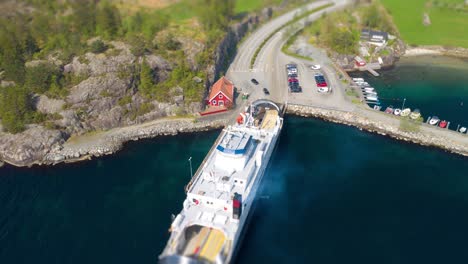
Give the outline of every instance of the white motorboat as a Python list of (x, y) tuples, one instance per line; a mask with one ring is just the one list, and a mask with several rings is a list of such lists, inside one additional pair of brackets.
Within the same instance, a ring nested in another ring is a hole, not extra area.
[(466, 133), (467, 132), (467, 128), (465, 127), (461, 127), (459, 130), (460, 133)]
[(374, 91), (376, 90), (372, 87), (367, 87), (365, 88), (361, 88), (362, 90), (367, 91)]
[(371, 101), (378, 101), (378, 97), (377, 96), (367, 95), (366, 97), (365, 95), (366, 100)]
[(400, 114), (400, 116), (405, 117), (410, 115), (411, 111), (411, 110), (410, 108), (406, 108), (402, 110)]
[(436, 116), (434, 116), (430, 118), (429, 123), (431, 125), (437, 125), (440, 121), (440, 119)]
[(398, 108), (394, 109), (394, 110), (393, 114), (397, 116), (399, 116), (401, 114), (402, 110)]
[(370, 95), (377, 96), (377, 92), (373, 91), (363, 91), (364, 94)]
[(358, 82), (364, 82), (364, 79), (362, 78), (353, 78), (352, 77), (353, 81)]
[(381, 110), (381, 106), (379, 105), (374, 105), (373, 109), (379, 111)]

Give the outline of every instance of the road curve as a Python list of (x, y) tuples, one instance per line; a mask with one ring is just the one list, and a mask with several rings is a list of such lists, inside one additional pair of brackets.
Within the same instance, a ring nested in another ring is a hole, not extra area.
[[(300, 21), (312, 21), (317, 19), (325, 12), (331, 12), (342, 8), (351, 2), (350, 0), (320, 0), (296, 9), (274, 19), (263, 25), (244, 40), (238, 49), (237, 54), (228, 70), (227, 75), (235, 84), (237, 88), (244, 92), (249, 92), (251, 100), (264, 97), (262, 90), (263, 87), (268, 87), (271, 94), (268, 98), (283, 104), (287, 99), (287, 93), (285, 72), (284, 67), (289, 58), (281, 52), (281, 47), (286, 40), (283, 36), (282, 30), (274, 35), (264, 46), (257, 56), (253, 69), (250, 69), (251, 60), (257, 49), (268, 36), (290, 21), (301, 12), (312, 10), (330, 3), (334, 3), (334, 5), (314, 13)], [(253, 85), (250, 81), (253, 77), (261, 83), (257, 86)]]

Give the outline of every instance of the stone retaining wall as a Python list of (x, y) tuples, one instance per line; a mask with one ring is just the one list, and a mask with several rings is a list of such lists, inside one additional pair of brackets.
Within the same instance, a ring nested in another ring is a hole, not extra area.
[(396, 139), (426, 146), (441, 148), (449, 152), (459, 154), (464, 156), (468, 156), (468, 146), (465, 144), (460, 144), (446, 137), (442, 137), (424, 132), (405, 132), (400, 130), (399, 127), (382, 121), (374, 120), (359, 114), (351, 112), (346, 112), (316, 108), (308, 106), (288, 105), (286, 113), (306, 117), (314, 117), (333, 122), (357, 127), (364, 130), (382, 135), (389, 136)]

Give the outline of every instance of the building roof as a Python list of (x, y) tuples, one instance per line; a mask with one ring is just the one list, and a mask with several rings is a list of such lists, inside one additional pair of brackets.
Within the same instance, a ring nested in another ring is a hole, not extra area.
[(223, 76), (215, 83), (213, 85), (210, 92), (209, 97), (209, 101), (210, 101), (216, 97), (221, 91), (226, 98), (232, 102), (233, 102), (234, 92), (234, 86), (232, 82), (228, 80), (225, 76)]
[(375, 36), (379, 36), (384, 38), (386, 41), (388, 38), (388, 33), (386, 32), (380, 31), (376, 31), (368, 29), (362, 29), (361, 34), (361, 38), (366, 38), (364, 39), (372, 40)]

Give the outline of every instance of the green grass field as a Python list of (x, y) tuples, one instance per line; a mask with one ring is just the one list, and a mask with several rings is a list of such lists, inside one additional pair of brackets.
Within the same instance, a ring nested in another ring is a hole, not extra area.
[[(468, 12), (466, 6), (465, 11), (453, 9), (454, 5), (463, 6), (464, 0), (438, 0), (437, 2), (443, 4), (437, 6), (429, 4), (432, 1), (424, 0), (381, 0), (393, 17), (394, 21), (398, 28), (402, 37), (408, 44), (415, 45), (438, 45), (454, 47), (461, 47), (468, 48)], [(428, 13), (432, 24), (428, 26), (423, 26), (423, 15), (426, 11)]]
[(235, 13), (237, 14), (245, 12), (249, 12), (258, 10), (266, 6), (279, 4), (283, 1), (281, 0), (237, 0), (236, 2)]

